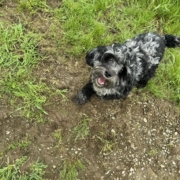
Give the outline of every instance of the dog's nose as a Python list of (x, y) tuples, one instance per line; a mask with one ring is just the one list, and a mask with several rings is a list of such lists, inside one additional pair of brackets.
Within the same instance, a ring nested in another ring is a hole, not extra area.
[(104, 74), (106, 78), (110, 78), (112, 75), (107, 71), (105, 71), (105, 74)]

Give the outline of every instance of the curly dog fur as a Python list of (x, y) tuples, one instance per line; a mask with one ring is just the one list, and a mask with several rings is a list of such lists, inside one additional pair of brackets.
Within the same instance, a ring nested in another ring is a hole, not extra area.
[(156, 33), (144, 33), (126, 41), (124, 44), (114, 44), (107, 46), (99, 46), (94, 49), (89, 51), (86, 55), (86, 61), (88, 65), (93, 67), (92, 73), (89, 81), (82, 89), (73, 99), (76, 104), (84, 104), (90, 99), (93, 94), (97, 94), (99, 96), (104, 99), (118, 99), (126, 97), (132, 89), (134, 87), (140, 88), (145, 87), (147, 83), (154, 75), (159, 63), (163, 57), (164, 53), (166, 47), (174, 48), (180, 45), (180, 37), (171, 35), (167, 35), (161, 36)]

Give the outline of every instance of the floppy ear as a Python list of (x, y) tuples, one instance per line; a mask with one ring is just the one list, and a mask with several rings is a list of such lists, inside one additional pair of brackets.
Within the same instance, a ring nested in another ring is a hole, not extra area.
[(96, 47), (95, 49), (91, 50), (88, 52), (87, 51), (86, 58), (86, 62), (89, 66), (93, 66), (96, 53), (97, 54), (98, 54), (97, 49)]
[(86, 62), (89, 66), (93, 66), (94, 65), (94, 61), (97, 60), (99, 61), (104, 53), (107, 49), (106, 46), (98, 46), (98, 47), (94, 49), (89, 51), (88, 53), (87, 51), (86, 58)]

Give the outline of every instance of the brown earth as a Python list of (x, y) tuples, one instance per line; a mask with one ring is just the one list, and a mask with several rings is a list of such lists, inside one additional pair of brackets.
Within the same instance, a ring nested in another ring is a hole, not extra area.
[[(85, 169), (79, 171), (78, 179), (85, 180), (98, 180), (102, 179), (107, 180), (132, 180), (130, 179), (139, 180), (175, 180), (180, 179), (180, 111), (173, 103), (157, 98), (143, 90), (139, 91), (135, 89), (125, 100), (103, 101), (94, 96), (90, 102), (82, 106), (78, 106), (74, 105), (71, 99), (78, 91), (88, 79), (90, 70), (85, 64), (84, 59), (72, 59), (68, 57), (64, 61), (64, 54), (56, 49), (55, 43), (51, 42), (49, 35), (50, 33), (51, 15), (40, 13), (40, 16), (36, 15), (26, 16), (26, 21), (31, 22), (31, 26), (26, 28), (43, 33), (47, 33), (47, 38), (39, 47), (39, 52), (43, 55), (49, 55), (38, 66), (34, 74), (45, 82), (50, 86), (53, 85), (59, 89), (67, 89), (67, 101), (60, 96), (53, 99), (49, 99), (44, 109), (49, 113), (46, 117), (47, 121), (44, 125), (32, 122), (12, 112), (12, 109), (8, 102), (9, 96), (0, 100), (0, 154), (3, 155), (0, 165), (5, 166), (8, 158), (11, 163), (23, 156), (29, 157), (24, 166), (24, 170), (33, 162), (39, 160), (48, 166), (44, 179), (53, 180), (60, 179), (59, 174), (63, 167), (63, 163), (67, 160), (80, 160), (85, 165)], [(12, 2), (6, 3), (4, 2), (0, 9), (7, 15), (0, 19), (12, 23), (16, 23), (18, 17), (23, 17), (16, 11), (16, 4)], [(88, 116), (88, 135), (79, 138), (75, 141), (76, 135), (73, 128), (78, 126)], [(8, 145), (21, 140), (29, 140), (31, 143), (26, 149), (18, 148), (7, 150)], [(62, 136), (62, 141), (58, 145), (58, 140), (52, 135), (56, 132), (60, 132)], [(49, 1), (52, 8), (58, 6), (58, 1)]]

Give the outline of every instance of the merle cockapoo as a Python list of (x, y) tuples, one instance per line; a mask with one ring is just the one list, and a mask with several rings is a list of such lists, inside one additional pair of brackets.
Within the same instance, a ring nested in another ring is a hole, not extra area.
[(84, 104), (90, 99), (93, 94), (99, 95), (102, 99), (118, 99), (126, 97), (132, 89), (134, 87), (140, 88), (145, 87), (147, 83), (154, 75), (159, 63), (163, 57), (164, 52), (166, 47), (173, 48), (180, 45), (180, 37), (171, 35), (167, 35), (161, 36), (156, 33), (144, 33), (126, 41), (124, 44), (114, 44), (107, 46), (100, 46), (90, 51), (86, 55), (86, 61), (88, 65), (93, 67), (92, 73), (89, 81), (82, 89), (73, 99), (76, 104)]

